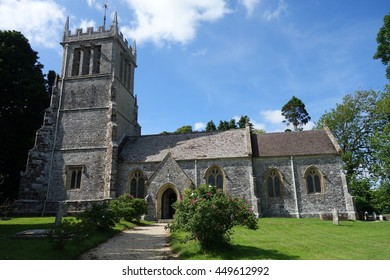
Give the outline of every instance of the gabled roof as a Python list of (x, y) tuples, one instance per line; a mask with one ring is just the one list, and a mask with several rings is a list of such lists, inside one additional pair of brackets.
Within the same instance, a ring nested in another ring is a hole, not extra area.
[(295, 132), (268, 133), (252, 135), (253, 157), (267, 157), (290, 156), (317, 155), (333, 154), (337, 155), (340, 153), (339, 148), (329, 130), (324, 129), (316, 130)]
[(172, 134), (150, 135), (134, 137), (127, 137), (124, 141), (120, 154), (120, 160), (124, 162), (158, 162), (162, 161), (169, 151), (175, 160), (213, 159), (218, 158), (228, 158), (247, 157), (251, 155), (250, 140), (246, 129), (235, 129), (221, 132), (199, 132), (184, 134)]

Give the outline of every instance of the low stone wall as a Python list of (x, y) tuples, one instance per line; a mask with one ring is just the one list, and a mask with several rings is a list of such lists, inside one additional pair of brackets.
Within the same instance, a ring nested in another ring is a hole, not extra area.
[[(62, 210), (64, 214), (73, 215), (82, 212), (87, 208), (91, 206), (91, 204), (96, 203), (107, 201), (112, 199), (102, 199), (100, 200), (86, 200), (72, 201), (50, 202), (46, 202), (46, 206), (44, 201), (28, 200), (17, 200), (15, 204), (16, 209), (13, 211), (13, 215), (18, 216), (41, 216), (39, 215), (51, 216), (56, 215), (59, 208), (59, 204), (62, 203)], [(45, 209), (44, 213), (42, 213), (44, 209), (45, 206)]]

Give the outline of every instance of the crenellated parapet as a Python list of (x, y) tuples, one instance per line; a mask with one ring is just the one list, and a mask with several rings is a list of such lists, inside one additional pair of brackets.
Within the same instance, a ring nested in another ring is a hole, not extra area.
[(99, 26), (97, 30), (94, 30), (94, 27), (88, 27), (85, 31), (81, 28), (76, 29), (75, 33), (72, 33), (69, 27), (69, 16), (66, 21), (64, 30), (63, 39), (61, 43), (63, 45), (75, 43), (86, 42), (86, 43), (98, 40), (111, 39), (115, 38), (122, 46), (126, 53), (132, 56), (135, 60), (136, 54), (136, 50), (135, 39), (130, 46), (128, 40), (124, 36), (122, 32), (120, 32), (118, 26), (117, 13), (115, 13), (113, 21), (108, 30), (103, 26)]

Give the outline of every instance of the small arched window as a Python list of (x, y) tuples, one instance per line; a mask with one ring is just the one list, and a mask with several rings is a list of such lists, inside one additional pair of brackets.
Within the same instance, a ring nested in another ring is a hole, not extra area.
[(130, 195), (131, 195), (136, 198), (144, 198), (145, 196), (145, 178), (143, 174), (140, 170), (136, 170), (131, 174), (129, 179), (130, 187)]
[(268, 192), (268, 196), (271, 197), (280, 197), (282, 194), (282, 182), (280, 174), (281, 173), (276, 170), (270, 170), (267, 175), (266, 177), (266, 181)]
[(322, 193), (323, 189), (323, 175), (318, 169), (314, 167), (310, 167), (306, 172), (306, 180), (307, 190), (309, 194), (318, 193)]
[(224, 185), (224, 176), (222, 171), (219, 167), (215, 166), (212, 166), (206, 173), (206, 183), (210, 185), (218, 188), (223, 189)]

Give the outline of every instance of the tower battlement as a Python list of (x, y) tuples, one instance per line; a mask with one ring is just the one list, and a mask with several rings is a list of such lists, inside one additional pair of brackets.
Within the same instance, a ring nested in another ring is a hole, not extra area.
[(115, 12), (113, 21), (111, 25), (108, 30), (103, 26), (99, 26), (97, 30), (94, 30), (94, 27), (88, 27), (84, 33), (83, 28), (77, 28), (75, 32), (76, 33), (72, 33), (69, 27), (69, 17), (67, 18), (64, 30), (63, 39), (61, 43), (63, 45), (71, 43), (80, 42), (86, 42), (94, 40), (98, 40), (112, 38), (116, 38), (127, 52), (131, 54), (135, 57), (136, 55), (136, 46), (135, 39), (130, 47), (128, 40), (124, 37), (123, 33), (119, 31), (118, 26), (117, 13)]

